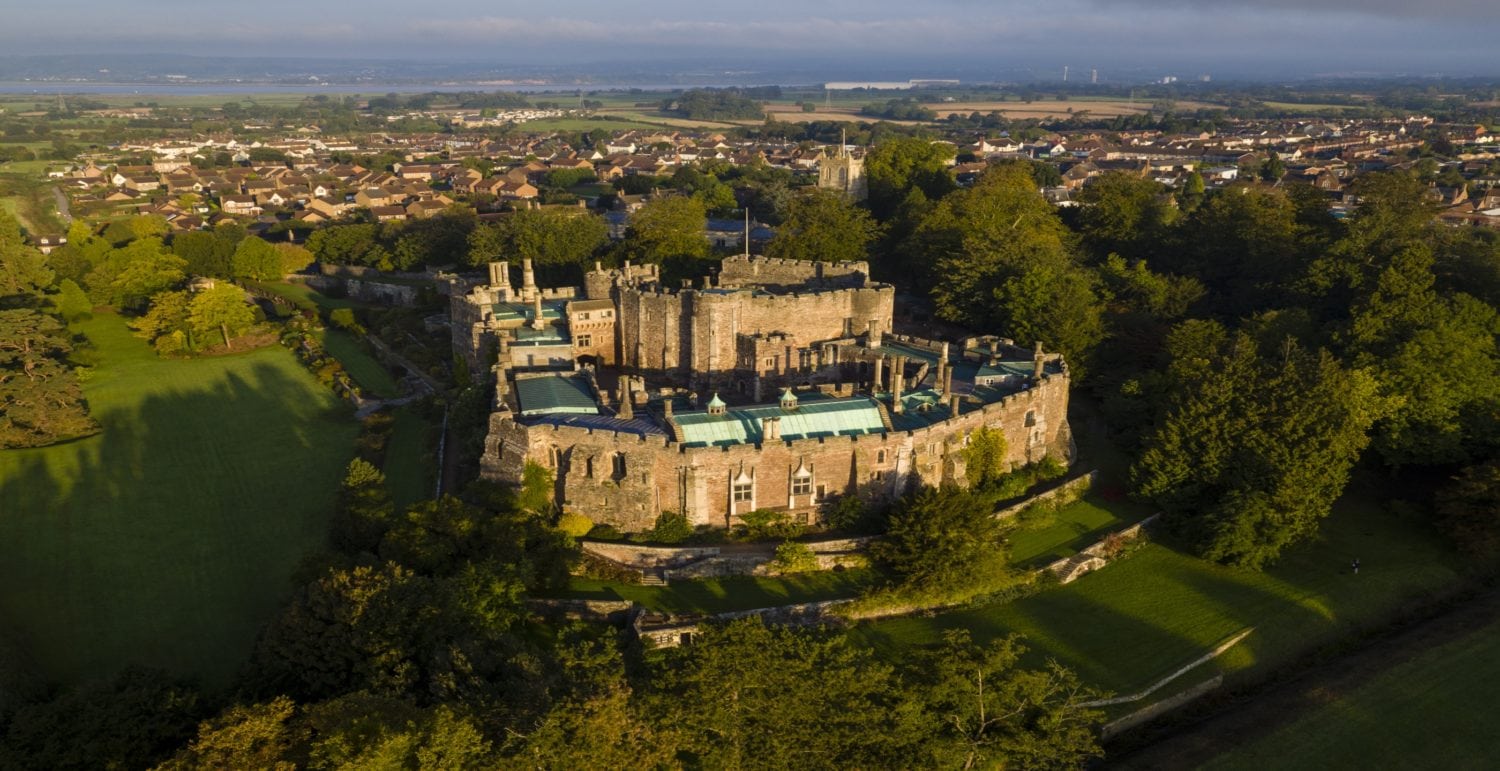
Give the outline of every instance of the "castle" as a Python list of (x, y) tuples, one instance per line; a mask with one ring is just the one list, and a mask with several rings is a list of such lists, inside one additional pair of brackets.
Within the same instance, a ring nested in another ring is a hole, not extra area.
[(965, 448), (976, 429), (1003, 431), (1010, 466), (1073, 455), (1067, 416), (1069, 374), (1061, 357), (990, 335), (942, 341), (893, 334), (895, 288), (872, 280), (864, 262), (825, 263), (737, 256), (724, 259), (715, 280), (669, 290), (654, 265), (595, 266), (579, 288), (538, 288), (529, 259), (516, 286), (507, 262), (490, 263), (489, 282), (452, 295), (453, 343), (475, 373), (492, 372), (497, 391), (480, 472), (486, 478), (518, 483), (528, 462), (552, 470), (557, 504), (628, 532), (649, 529), (662, 511), (681, 512), (694, 525), (729, 527), (754, 509), (783, 509), (802, 522), (815, 521), (820, 505), (832, 496), (897, 496), (915, 482), (967, 484)]

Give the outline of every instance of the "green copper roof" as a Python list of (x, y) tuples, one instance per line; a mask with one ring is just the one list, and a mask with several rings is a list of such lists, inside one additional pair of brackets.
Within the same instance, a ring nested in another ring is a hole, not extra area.
[(600, 412), (585, 378), (574, 375), (550, 375), (542, 377), (518, 378), (515, 383), (521, 416), (550, 414), (576, 414), (595, 415)]
[(872, 434), (882, 433), (885, 429), (877, 403), (871, 397), (860, 397), (804, 401), (794, 410), (785, 410), (778, 405), (760, 405), (728, 409), (725, 415), (714, 416), (701, 411), (677, 414), (673, 419), (682, 430), (684, 446), (722, 446), (760, 442), (763, 435), (763, 420), (774, 417), (780, 418), (780, 436), (787, 440), (806, 438)]
[(726, 403), (721, 399), (717, 392), (716, 392), (708, 404), (707, 407), (725, 407)]

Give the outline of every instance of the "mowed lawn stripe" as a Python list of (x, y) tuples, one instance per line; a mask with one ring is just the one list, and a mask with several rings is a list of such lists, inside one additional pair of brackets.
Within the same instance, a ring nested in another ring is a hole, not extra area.
[(84, 391), (105, 431), (89, 439), (36, 450), (0, 452), (0, 618), (47, 677), (64, 682), (107, 675), (126, 664), (141, 663), (203, 678), (208, 685), (223, 684), (246, 656), (256, 632), (290, 590), (291, 571), (325, 538), (327, 517), (357, 429), (349, 411), (280, 347), (209, 359), (162, 360), (117, 317), (107, 314), (81, 327), (98, 348), (101, 362)]

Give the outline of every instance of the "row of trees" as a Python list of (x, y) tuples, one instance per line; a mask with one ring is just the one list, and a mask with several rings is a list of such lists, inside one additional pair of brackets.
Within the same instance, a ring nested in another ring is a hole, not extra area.
[(88, 315), (91, 305), (77, 285), (66, 281), (60, 286), (44, 255), (24, 242), (18, 220), (0, 210), (0, 449), (41, 446), (87, 435), (99, 430), (82, 396), (77, 370), (81, 359), (74, 336), (67, 329), (64, 318), (76, 319)]

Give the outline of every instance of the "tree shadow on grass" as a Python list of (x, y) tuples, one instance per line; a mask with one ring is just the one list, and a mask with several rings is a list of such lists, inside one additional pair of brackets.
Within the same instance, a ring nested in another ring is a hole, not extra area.
[(0, 620), (13, 629), (22, 652), (34, 658), (48, 679), (64, 683), (106, 677), (130, 663), (158, 667), (177, 674), (199, 676), (209, 688), (224, 685), (250, 650), (255, 635), (291, 588), (288, 579), (301, 560), (322, 545), (339, 478), (357, 429), (347, 409), (306, 381), (264, 361), (241, 359), (204, 384), (161, 388), (131, 408), (112, 409), (99, 416), (105, 431), (90, 439), (45, 449), (0, 452)]

